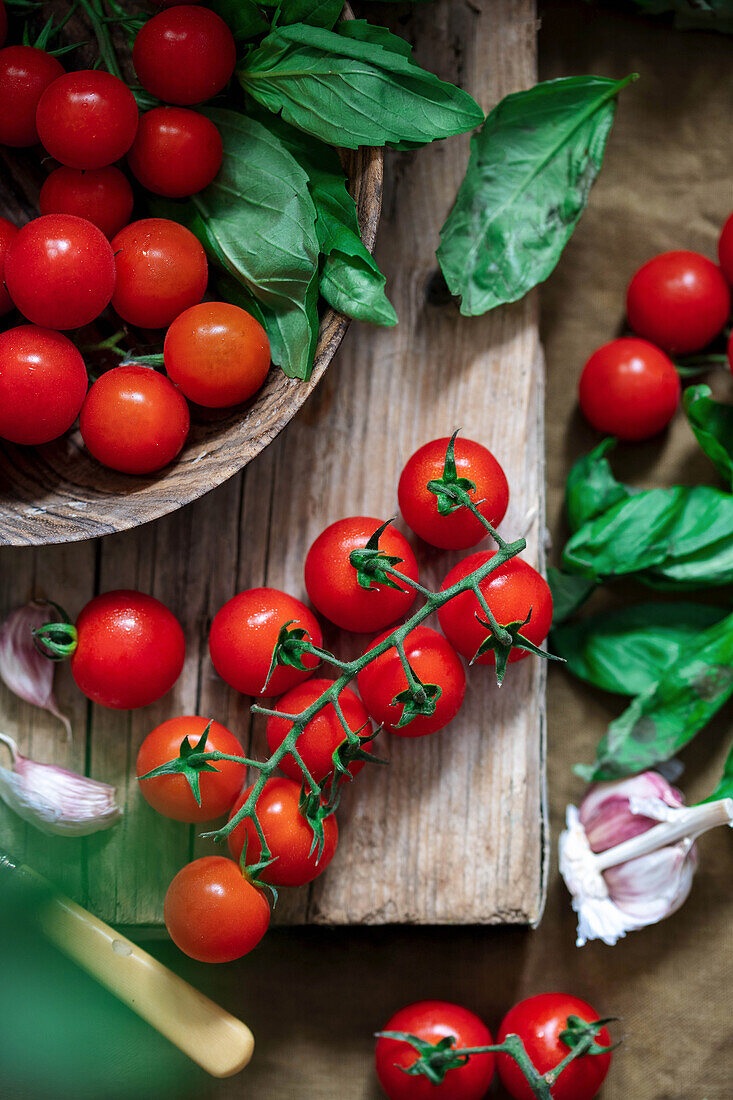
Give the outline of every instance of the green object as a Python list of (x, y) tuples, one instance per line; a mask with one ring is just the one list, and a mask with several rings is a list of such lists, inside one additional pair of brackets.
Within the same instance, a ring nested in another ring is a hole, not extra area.
[(703, 801), (710, 802), (723, 798), (733, 798), (733, 747), (726, 760), (722, 777), (715, 789), (708, 798)]
[(726, 611), (709, 605), (686, 602), (660, 603), (641, 604), (588, 617), (579, 622), (554, 628), (552, 635), (552, 651), (566, 660), (569, 670), (582, 679), (604, 690), (630, 696), (639, 695), (654, 688), (669, 667), (686, 654), (695, 653), (700, 634), (725, 616)]
[(669, 759), (693, 739), (733, 694), (733, 613), (701, 633), (693, 646), (683, 648), (680, 658), (667, 668), (658, 683), (636, 698), (621, 716), (610, 725), (598, 748), (594, 765), (576, 765), (575, 772), (588, 782), (618, 778), (651, 768)]
[(551, 80), (504, 98), (490, 114), (472, 142), (467, 172), (453, 207), (443, 227), (437, 256), (450, 292), (460, 298), (463, 315), (480, 315), (499, 305), (518, 300), (552, 273), (587, 203), (591, 187), (599, 172), (616, 108), (617, 94), (636, 77), (632, 74), (620, 82), (592, 75)]
[(340, 16), (343, 6), (343, 0), (282, 0), (278, 8), (276, 21), (278, 26), (300, 23), (304, 23), (329, 29), (333, 28)]
[(330, 144), (350, 148), (366, 145), (378, 146), (407, 142), (423, 144), (469, 130), (483, 121), (483, 112), (467, 93), (424, 70), (402, 52), (329, 30), (300, 24), (278, 28), (248, 55), (236, 74), (246, 92), (267, 109), (282, 116), (285, 121)]
[(683, 400), (684, 409), (693, 432), (702, 449), (714, 465), (723, 480), (733, 489), (733, 406), (719, 403), (712, 399), (712, 392), (708, 385), (700, 385), (688, 386), (684, 391)]
[(227, 24), (234, 38), (237, 43), (243, 42), (265, 32), (269, 29), (269, 24), (255, 0), (209, 0), (207, 6), (222, 18)]
[(616, 445), (616, 440), (610, 437), (605, 439), (586, 456), (581, 457), (573, 466), (568, 476), (566, 484), (566, 508), (569, 525), (574, 532), (618, 503), (630, 499), (632, 490), (620, 483), (614, 476), (606, 456)]
[(577, 574), (569, 574), (550, 566), (547, 570), (547, 580), (551, 591), (553, 603), (553, 624), (557, 625), (570, 617), (590, 596), (595, 590), (596, 586), (595, 582)]

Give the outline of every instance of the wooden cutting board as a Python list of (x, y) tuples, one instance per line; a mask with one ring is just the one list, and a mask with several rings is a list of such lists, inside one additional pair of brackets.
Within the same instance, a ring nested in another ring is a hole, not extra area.
[[(58, 696), (75, 729), (72, 744), (66, 744), (60, 724), (3, 693), (0, 697), (2, 730), (18, 738), (25, 753), (116, 783), (126, 810), (123, 822), (110, 832), (78, 841), (44, 837), (0, 807), (0, 845), (51, 878), (103, 919), (128, 927), (161, 924), (163, 895), (172, 876), (190, 857), (213, 850), (189, 828), (159, 817), (141, 800), (133, 774), (136, 751), (148, 731), (168, 716), (197, 713), (218, 718), (239, 735), (250, 754), (264, 751), (263, 725), (249, 716), (249, 701), (230, 691), (211, 668), (206, 639), (213, 614), (237, 590), (265, 583), (304, 596), (302, 565), (309, 544), (325, 525), (346, 514), (396, 515), (396, 479), (405, 460), (419, 444), (457, 428), (490, 446), (506, 469), (513, 496), (502, 529), (506, 537), (527, 536), (529, 561), (542, 563), (543, 512), (542, 366), (535, 297), (477, 319), (465, 319), (440, 293), (435, 257), (438, 234), (466, 167), (468, 137), (387, 158), (384, 212), (377, 250), (401, 324), (389, 331), (354, 324), (333, 366), (296, 419), (244, 472), (186, 509), (132, 532), (87, 543), (41, 549), (0, 550), (0, 613), (35, 595), (48, 595), (75, 615), (93, 594), (110, 588), (135, 587), (156, 594), (178, 614), (187, 635), (186, 668), (174, 692), (153, 707), (126, 715), (92, 706), (76, 691), (66, 667), (57, 674)], [(530, 658), (511, 669), (500, 691), (485, 668), (471, 670), (466, 703), (457, 720), (439, 735), (415, 741), (382, 736), (379, 752), (390, 759), (389, 768), (366, 768), (347, 792), (339, 813), (341, 844), (329, 871), (308, 889), (282, 892), (276, 918), (282, 923), (533, 923), (543, 907), (546, 827), (544, 800), (544, 667)], [(470, 90), (488, 111), (502, 96), (535, 82), (535, 0), (441, 0), (392, 16), (394, 29), (414, 42), (418, 61)], [(418, 547), (423, 582), (436, 587), (458, 556)], [(326, 640), (337, 652), (352, 655), (364, 641), (332, 630)]]

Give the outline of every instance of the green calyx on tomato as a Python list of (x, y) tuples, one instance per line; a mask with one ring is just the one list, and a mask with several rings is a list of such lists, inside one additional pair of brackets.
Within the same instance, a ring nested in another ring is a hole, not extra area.
[[(332, 780), (332, 786), (334, 790), (339, 789), (341, 780), (351, 781), (355, 777), (351, 767), (355, 762), (362, 761), (380, 764), (387, 764), (386, 760), (375, 756), (371, 751), (366, 751), (364, 747), (372, 742), (382, 730), (380, 726), (363, 735), (360, 730), (349, 733), (333, 752), (332, 757), (334, 768)], [(362, 729), (369, 727), (371, 723), (367, 723)]]
[[(469, 1060), (470, 1054), (455, 1048), (456, 1037), (452, 1035), (446, 1036), (438, 1042), (433, 1044), (406, 1032), (392, 1031), (375, 1032), (375, 1037), (391, 1039), (408, 1043), (416, 1050), (419, 1056), (410, 1066), (400, 1068), (407, 1076), (424, 1076), (434, 1085), (441, 1085), (448, 1071), (465, 1065)], [(473, 1048), (471, 1053), (491, 1052), (495, 1047)]]
[(394, 566), (399, 564), (404, 560), (396, 556), (391, 556), (379, 549), (379, 539), (383, 532), (392, 524), (393, 520), (389, 519), (378, 528), (369, 539), (365, 547), (353, 550), (349, 557), (350, 564), (356, 570), (358, 583), (363, 588), (369, 590), (373, 584), (384, 585), (404, 592), (402, 587), (391, 575), (386, 567)]
[(597, 1044), (594, 1040), (602, 1028), (610, 1023), (617, 1022), (617, 1017), (607, 1017), (590, 1023), (576, 1015), (568, 1015), (566, 1028), (560, 1032), (560, 1040), (573, 1051), (581, 1047), (580, 1053), (584, 1055), (591, 1055), (608, 1054), (615, 1050), (620, 1044), (619, 1042), (604, 1046)]
[(279, 666), (285, 666), (294, 668), (300, 671), (311, 673), (314, 666), (306, 666), (303, 660), (304, 653), (315, 653), (315, 648), (312, 644), (307, 630), (300, 627), (291, 627), (296, 620), (291, 619), (281, 627), (272, 655), (271, 661), (263, 691), (266, 689), (275, 670)]
[(487, 652), (494, 651), (496, 658), (496, 670), (497, 682), (500, 687), (505, 675), (508, 661), (513, 647), (533, 654), (545, 660), (554, 660), (564, 663), (564, 659), (540, 649), (520, 633), (523, 627), (531, 620), (532, 608), (523, 621), (516, 621), (505, 625), (501, 628), (512, 640), (508, 643), (498, 636), (493, 625), (489, 622), (484, 620), (477, 614), (476, 618), (480, 625), (484, 627), (489, 631), (489, 635), (481, 644), (470, 662), (471, 665)]
[(399, 720), (396, 724), (396, 728), (403, 728), (419, 716), (430, 717), (435, 713), (437, 704), (442, 695), (442, 689), (439, 685), (432, 683), (423, 683), (411, 668), (408, 688), (398, 693), (392, 700), (392, 705), (398, 706), (402, 704), (402, 711)]
[(445, 466), (441, 478), (432, 480), (427, 483), (427, 489), (437, 497), (437, 508), (440, 515), (445, 516), (465, 506), (465, 495), (476, 491), (476, 484), (468, 478), (458, 476), (455, 458), (455, 440), (461, 429), (457, 429), (452, 435), (446, 450)]
[(63, 608), (52, 601), (45, 601), (56, 610), (60, 617), (60, 621), (47, 623), (33, 630), (33, 638), (35, 646), (42, 655), (54, 661), (61, 661), (71, 657), (76, 650), (78, 643), (78, 631)]
[(200, 777), (200, 772), (218, 772), (211, 762), (215, 759), (225, 758), (225, 754), (216, 754), (206, 751), (207, 742), (213, 720), (208, 723), (197, 744), (192, 745), (188, 736), (184, 738), (180, 745), (178, 758), (167, 762), (139, 777), (140, 780), (155, 778), (159, 776), (174, 774), (182, 774), (187, 781), (196, 800), (197, 805), (201, 806)]

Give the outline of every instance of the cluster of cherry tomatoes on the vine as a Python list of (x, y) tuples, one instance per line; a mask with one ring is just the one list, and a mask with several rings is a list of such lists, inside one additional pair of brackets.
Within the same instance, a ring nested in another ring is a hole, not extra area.
[[(185, 952), (203, 961), (227, 961), (243, 955), (263, 936), (269, 921), (269, 906), (259, 886), (302, 886), (324, 871), (337, 848), (338, 828), (332, 812), (324, 817), (321, 843), (316, 851), (311, 823), (302, 815), (301, 788), (306, 772), (319, 787), (334, 777), (334, 755), (346, 739), (345, 726), (361, 739), (363, 750), (344, 770), (355, 776), (371, 753), (372, 722), (396, 736), (418, 737), (435, 733), (452, 721), (462, 706), (467, 679), (461, 657), (483, 665), (496, 665), (496, 654), (490, 647), (476, 656), (491, 633), (479, 621), (488, 606), (499, 626), (509, 628), (508, 661), (515, 662), (528, 654), (520, 645), (540, 646), (550, 630), (553, 602), (545, 579), (522, 558), (514, 555), (476, 582), (478, 591), (462, 589), (437, 608), (442, 633), (420, 623), (406, 633), (403, 655), (393, 645), (363, 665), (354, 677), (359, 694), (344, 685), (336, 704), (329, 702), (306, 723), (297, 738), (297, 758), (289, 751), (278, 761), (283, 776), (268, 775), (256, 801), (257, 823), (245, 816), (227, 836), (232, 857), (256, 867), (265, 850), (272, 861), (259, 870), (254, 883), (233, 860), (210, 856), (187, 865), (173, 880), (165, 903), (165, 920), (173, 939)], [(268, 718), (265, 737), (274, 754), (294, 727), (293, 717), (304, 713), (334, 682), (313, 675), (321, 657), (328, 661), (317, 616), (298, 598), (271, 588), (254, 588), (235, 595), (216, 613), (209, 633), (209, 649), (216, 672), (235, 690), (252, 697), (278, 697)], [(157, 700), (174, 685), (184, 662), (184, 633), (172, 613), (154, 598), (135, 592), (108, 592), (90, 601), (75, 624), (53, 624), (36, 633), (43, 649), (57, 657), (71, 655), (71, 671), (78, 686), (95, 702), (115, 708), (140, 707)], [(305, 560), (305, 586), (314, 610), (341, 628), (360, 634), (380, 632), (364, 651), (366, 658), (390, 626), (405, 619), (420, 590), (417, 559), (407, 539), (393, 527), (368, 517), (349, 517), (331, 524), (313, 543)], [(435, 487), (450, 466), (452, 484), (463, 488), (484, 520), (494, 529), (506, 514), (509, 492), (506, 476), (494, 456), (480, 443), (460, 438), (433, 440), (414, 453), (402, 470), (398, 491), (401, 512), (411, 530), (435, 547), (469, 549), (487, 534), (479, 518), (464, 507), (441, 514)], [(200, 716), (170, 718), (145, 739), (136, 762), (138, 778), (194, 751), (222, 753), (232, 758), (198, 770), (194, 785), (180, 770), (141, 779), (141, 793), (156, 810), (179, 821), (200, 822), (238, 813), (250, 792), (240, 742), (226, 727)], [(364, 549), (377, 530), (380, 561), (398, 562), (399, 578), (363, 587), (351, 555)], [(494, 559), (494, 550), (473, 552), (447, 573), (441, 594)], [(272, 664), (284, 628), (305, 640), (308, 648), (297, 661)], [(416, 683), (427, 692), (427, 706), (411, 710), (406, 698)]]
[[(509, 1095), (516, 1100), (532, 1100), (537, 1095), (519, 1062), (508, 1053), (481, 1050), (495, 1045), (491, 1033), (479, 1016), (461, 1005), (438, 1000), (427, 1000), (408, 1005), (393, 1015), (378, 1036), (375, 1053), (377, 1076), (388, 1100), (483, 1100), (496, 1072)], [(559, 1075), (550, 1092), (554, 1100), (594, 1100), (611, 1066), (610, 1034), (590, 1004), (570, 994), (547, 993), (531, 996), (515, 1005), (501, 1021), (495, 1044), (503, 1044), (511, 1034), (519, 1038), (536, 1074), (543, 1075), (555, 1069), (570, 1053), (588, 1026), (588, 1053), (579, 1053)], [(462, 1050), (478, 1051), (464, 1056)], [(389, 1033), (406, 1036), (393, 1039)]]
[[(579, 403), (585, 418), (598, 430), (632, 442), (647, 439), (663, 430), (671, 420), (679, 404), (681, 388), (679, 375), (671, 356), (685, 356), (702, 351), (722, 333), (731, 315), (731, 288), (733, 284), (733, 214), (727, 219), (719, 239), (719, 266), (701, 254), (691, 251), (671, 251), (654, 256), (635, 273), (628, 287), (626, 305), (628, 323), (635, 336), (617, 338), (597, 349), (584, 366), (579, 383)], [(733, 371), (733, 335), (728, 341), (728, 361)]]
[[(148, 191), (171, 199), (189, 196), (210, 184), (221, 166), (222, 139), (212, 120), (190, 108), (218, 94), (232, 77), (236, 59), (235, 40), (225, 22), (211, 10), (185, 3), (153, 16), (137, 33), (132, 56), (136, 74), (144, 89), (167, 104), (139, 113), (135, 95), (119, 77), (100, 69), (66, 72), (60, 61), (44, 49), (22, 44), (0, 48), (0, 144), (21, 149), (39, 144), (59, 164), (45, 180), (39, 196), (40, 215), (21, 228), (0, 217), (0, 316), (17, 309), (28, 323), (0, 332), (0, 437), (22, 445), (42, 445), (63, 435), (79, 417), (81, 435), (91, 455), (107, 466), (128, 474), (147, 474), (161, 469), (179, 455), (190, 430), (189, 402), (210, 408), (230, 407), (246, 401), (261, 387), (270, 365), (270, 347), (263, 327), (245, 311), (227, 302), (202, 302), (208, 283), (208, 262), (202, 245), (187, 227), (167, 218), (150, 217), (131, 222), (135, 197), (127, 175), (115, 163), (125, 156), (132, 176)], [(89, 386), (82, 352), (64, 333), (91, 325), (109, 306), (125, 324), (144, 331), (167, 329), (163, 353), (166, 375), (131, 362), (110, 369)]]

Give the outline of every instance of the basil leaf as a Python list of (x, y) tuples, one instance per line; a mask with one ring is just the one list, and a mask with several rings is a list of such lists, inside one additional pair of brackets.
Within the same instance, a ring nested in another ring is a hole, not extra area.
[(346, 254), (336, 251), (325, 260), (320, 282), (320, 292), (325, 300), (336, 310), (354, 319), (386, 327), (397, 325), (397, 314), (385, 294), (385, 277), (370, 256), (367, 263), (359, 256)]
[(443, 228), (437, 256), (451, 294), (461, 297), (460, 311), (467, 316), (482, 314), (501, 304), (518, 300), (551, 274), (587, 203), (591, 186), (598, 175), (620, 92), (635, 76), (619, 81), (593, 76), (563, 78), (538, 84), (534, 88), (505, 97), (489, 115), (479, 133), (473, 137), (467, 173)]
[(559, 624), (571, 616), (590, 596), (597, 587), (593, 581), (577, 574), (569, 574), (550, 566), (547, 570), (547, 580), (551, 591), (553, 603), (553, 624)]
[(670, 758), (690, 741), (733, 694), (733, 614), (728, 616), (698, 636), (692, 653), (685, 650), (680, 658), (667, 668), (659, 682), (634, 700), (624, 713), (610, 725), (598, 747), (595, 764), (588, 766), (575, 766), (575, 772), (589, 782), (617, 778), (642, 771)]
[(695, 588), (733, 583), (733, 495), (703, 486), (689, 487), (678, 486), (667, 489), (654, 489), (637, 493), (584, 525), (573, 535), (563, 551), (562, 561), (564, 568), (599, 582), (607, 577), (637, 574), (640, 581), (659, 588)]
[(617, 480), (612, 473), (610, 465), (605, 456), (616, 446), (616, 439), (609, 437), (604, 440), (586, 456), (581, 457), (573, 466), (568, 476), (566, 484), (566, 502), (567, 518), (572, 531), (576, 531), (585, 524), (602, 514), (614, 505), (631, 497), (633, 492)]
[(209, 0), (207, 6), (222, 18), (228, 25), (237, 43), (245, 41), (269, 30), (269, 25), (255, 0)]
[(210, 187), (177, 206), (176, 220), (182, 220), (196, 233), (213, 259), (248, 289), (260, 305), (274, 360), (288, 376), (307, 379), (311, 373), (318, 333), (318, 241), (315, 228), (316, 212), (308, 190), (308, 176), (277, 137), (255, 120), (227, 109), (208, 109), (203, 112), (217, 125), (224, 143), (224, 157), (221, 170)]
[(722, 478), (733, 488), (733, 406), (719, 403), (712, 399), (712, 391), (706, 384), (686, 387), (683, 397), (684, 409), (693, 432), (702, 449), (711, 460)]
[(411, 58), (413, 51), (412, 46), (407, 41), (383, 27), (369, 23), (365, 20), (359, 19), (340, 21), (337, 30), (340, 35), (364, 42), (369, 42), (401, 55), (407, 58)]
[(410, 58), (369, 41), (361, 41), (336, 32), (300, 24), (276, 29), (251, 51), (237, 73), (240, 83), (252, 98), (293, 125), (330, 144), (350, 148), (366, 145), (379, 146), (407, 141), (423, 144), (471, 129), (483, 120), (483, 112), (467, 93), (418, 67)]
[(552, 652), (566, 660), (568, 669), (582, 679), (603, 690), (631, 696), (641, 694), (655, 687), (668, 667), (681, 658), (684, 653), (695, 652), (700, 633), (722, 619), (727, 612), (708, 605), (685, 602), (667, 603), (644, 603), (618, 610), (607, 611), (584, 619), (578, 623), (552, 628)]
[(277, 24), (281, 26), (298, 23), (304, 23), (329, 29), (333, 28), (338, 20), (343, 8), (343, 0), (282, 0), (277, 17)]

